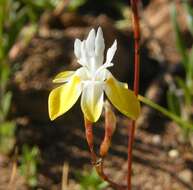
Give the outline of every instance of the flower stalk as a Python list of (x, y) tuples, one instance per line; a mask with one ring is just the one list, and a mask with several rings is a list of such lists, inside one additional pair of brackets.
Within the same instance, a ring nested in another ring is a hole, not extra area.
[[(138, 0), (130, 0), (132, 12), (133, 22), (134, 40), (134, 78), (134, 82), (133, 86), (135, 95), (138, 96), (139, 86), (139, 75), (140, 57), (140, 43), (139, 45), (140, 37), (140, 27), (139, 20), (138, 7), (137, 2), (138, 4)], [(131, 184), (132, 166), (132, 149), (134, 140), (135, 130), (136, 123), (135, 120), (132, 120), (128, 127), (128, 180), (127, 185), (128, 183), (128, 190), (130, 190), (132, 189)]]
[(95, 168), (98, 174), (104, 181), (108, 182), (110, 186), (114, 189), (119, 190), (125, 190), (125, 186), (120, 185), (114, 182), (110, 179), (109, 178), (104, 172), (104, 161), (101, 157), (100, 163), (99, 161), (98, 165), (95, 166)]
[[(125, 190), (125, 187), (122, 186), (112, 181), (104, 172), (104, 158), (107, 154), (111, 143), (111, 138), (114, 131), (114, 130), (112, 127), (112, 126), (105, 127), (105, 136), (102, 143), (101, 142), (100, 151), (100, 156), (102, 157), (97, 157), (97, 156), (94, 150), (94, 139), (92, 122), (89, 121), (85, 118), (84, 117), (85, 131), (86, 139), (89, 147), (91, 158), (91, 162), (93, 166), (96, 170), (98, 174), (104, 181), (108, 182), (110, 186), (117, 190)], [(105, 120), (105, 125), (108, 124), (110, 124), (109, 121), (110, 120), (114, 123), (112, 119), (112, 116), (114, 120), (115, 119), (110, 110), (108, 109), (110, 108), (106, 108)], [(109, 119), (106, 119), (107, 118)]]

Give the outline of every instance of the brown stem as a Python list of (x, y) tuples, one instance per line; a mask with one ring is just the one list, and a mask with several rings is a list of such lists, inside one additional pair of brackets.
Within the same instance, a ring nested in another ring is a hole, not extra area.
[(104, 172), (104, 163), (102, 157), (97, 164), (96, 163), (95, 168), (99, 176), (105, 181), (107, 181), (112, 188), (118, 190), (124, 190), (127, 188), (114, 182), (110, 179), (109, 178)]
[(134, 138), (135, 130), (135, 121), (131, 121), (130, 125), (128, 127), (128, 183), (127, 181), (128, 186), (128, 190), (131, 190), (131, 183), (132, 167), (132, 150)]
[(86, 139), (90, 150), (91, 156), (92, 165), (95, 167), (98, 174), (101, 178), (109, 183), (109, 185), (117, 190), (125, 190), (125, 188), (117, 184), (116, 183), (109, 179), (107, 175), (106, 176), (104, 172), (103, 159), (101, 158), (97, 158), (97, 156), (94, 150), (94, 145), (93, 128), (92, 123), (85, 118), (84, 117), (85, 127)]
[[(138, 5), (137, 7), (138, 0), (130, 0), (131, 4), (132, 11), (133, 17), (133, 22), (134, 40), (134, 47), (135, 51), (134, 62), (134, 82), (133, 86), (136, 97), (138, 95), (139, 87), (139, 73), (140, 59), (139, 54), (140, 56), (140, 47), (139, 43), (140, 37), (140, 29), (139, 20), (138, 9)], [(132, 121), (130, 125), (128, 127), (128, 190), (131, 190), (131, 182), (132, 164), (132, 150), (134, 138), (135, 130), (135, 121)]]
[(134, 64), (135, 68), (134, 75), (134, 91), (137, 97), (138, 94), (139, 88), (139, 73), (140, 67), (139, 69), (140, 63), (140, 42), (139, 44), (140, 40), (140, 28), (139, 19), (138, 8), (137, 4), (138, 0), (131, 0), (131, 4), (133, 17), (133, 23), (134, 39), (134, 51), (135, 49)]

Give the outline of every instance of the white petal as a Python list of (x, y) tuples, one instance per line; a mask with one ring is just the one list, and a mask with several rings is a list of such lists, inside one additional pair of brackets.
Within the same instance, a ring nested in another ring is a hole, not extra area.
[(95, 42), (95, 31), (93, 28), (89, 33), (88, 38), (87, 36), (86, 44), (87, 52), (88, 52), (90, 56), (94, 56), (94, 52)]
[(85, 42), (87, 41), (83, 40), (81, 43), (81, 55), (82, 57), (86, 57), (86, 43)]
[(97, 69), (94, 74), (94, 76), (95, 80), (104, 81), (109, 76), (109, 72), (111, 74), (106, 68), (113, 66), (113, 64), (112, 63), (108, 64), (106, 63), (104, 64)]
[(99, 27), (97, 33), (95, 41), (95, 52), (96, 56), (103, 56), (104, 52), (105, 46), (103, 35), (103, 33), (101, 27)]
[(111, 63), (112, 60), (115, 53), (117, 49), (117, 41), (115, 40), (112, 46), (111, 45), (111, 49), (110, 47), (107, 52), (106, 63)]
[(107, 69), (103, 69), (101, 70), (96, 72), (95, 75), (95, 80), (100, 81), (105, 81), (107, 79), (108, 75), (108, 70)]
[(78, 39), (76, 39), (74, 43), (74, 53), (77, 58), (80, 59), (81, 55), (81, 41)]
[(102, 112), (104, 95), (103, 88), (103, 83), (98, 82), (94, 82), (90, 81), (84, 84), (81, 100), (81, 108), (85, 117), (90, 121), (92, 122), (96, 122), (99, 118)]
[(86, 41), (85, 40), (81, 42), (81, 59), (79, 61), (80, 64), (84, 66), (86, 66), (88, 63), (88, 58), (86, 50)]
[(81, 80), (88, 80), (90, 76), (89, 77), (89, 73), (86, 67), (80, 67), (82, 68), (77, 69), (75, 73), (75, 75), (80, 77)]

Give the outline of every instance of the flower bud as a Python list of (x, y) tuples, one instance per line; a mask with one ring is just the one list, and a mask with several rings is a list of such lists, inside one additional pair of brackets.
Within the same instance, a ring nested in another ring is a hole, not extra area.
[(112, 110), (111, 106), (107, 100), (105, 103), (105, 135), (103, 140), (100, 146), (100, 155), (101, 157), (105, 157), (108, 152), (109, 149), (111, 144), (111, 139), (116, 127), (116, 117), (113, 111)]
[(85, 121), (84, 119), (85, 125), (85, 129), (86, 139), (90, 149), (93, 149), (94, 144), (93, 140), (94, 141), (93, 133), (92, 124), (92, 123), (85, 118), (84, 117)]

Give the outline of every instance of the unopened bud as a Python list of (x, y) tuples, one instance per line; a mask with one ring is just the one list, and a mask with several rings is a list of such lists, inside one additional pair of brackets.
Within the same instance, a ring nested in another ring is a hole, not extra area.
[(94, 144), (93, 129), (92, 123), (85, 118), (84, 117), (85, 126), (85, 130), (86, 138), (89, 148), (91, 152), (91, 154), (95, 155), (94, 154), (94, 149), (93, 151)]
[(105, 135), (103, 140), (100, 146), (100, 155), (101, 157), (105, 157), (108, 152), (109, 149), (111, 144), (111, 139), (114, 132), (116, 128), (116, 117), (113, 111), (112, 110), (110, 103), (107, 100), (105, 103)]

